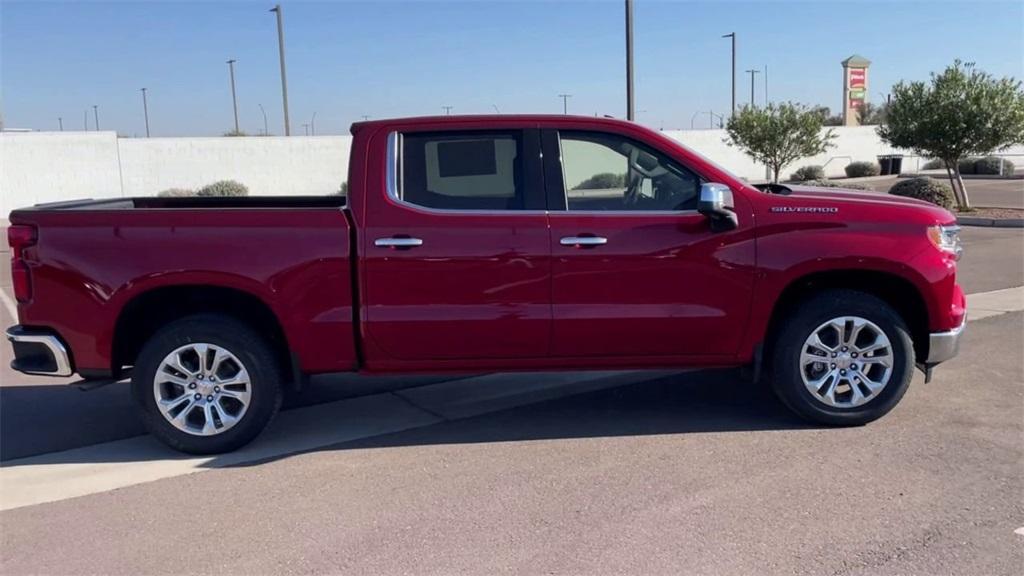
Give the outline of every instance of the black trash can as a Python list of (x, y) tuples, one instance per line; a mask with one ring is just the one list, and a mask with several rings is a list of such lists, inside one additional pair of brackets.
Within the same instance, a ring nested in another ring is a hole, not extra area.
[(891, 155), (891, 175), (899, 175), (901, 172), (903, 155)]
[(880, 166), (880, 175), (888, 175), (892, 174), (892, 155), (878, 155), (878, 162)]

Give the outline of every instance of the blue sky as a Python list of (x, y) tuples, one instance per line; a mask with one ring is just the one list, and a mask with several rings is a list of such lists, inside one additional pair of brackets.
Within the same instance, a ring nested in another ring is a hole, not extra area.
[[(442, 113), (442, 105), (452, 105), (454, 113), (525, 112), (561, 112), (559, 93), (570, 93), (570, 113), (625, 115), (623, 2), (283, 2), (292, 127), (300, 135), (315, 111), (317, 134), (347, 133), (349, 124), (362, 118)], [(267, 111), (271, 133), (283, 133), (275, 19), (269, 2), (4, 2), (0, 3), (0, 85), (5, 126), (54, 130), (61, 115), (66, 129), (83, 129), (83, 113), (98, 103), (101, 127), (130, 135), (144, 134), (140, 87), (147, 86), (153, 136), (216, 135), (233, 128), (227, 58), (237, 59), (236, 78), (242, 130), (255, 133), (263, 128), (260, 102)], [(1024, 77), (1024, 2), (662, 2), (635, 0), (635, 58), (638, 121), (653, 127), (685, 128), (696, 111), (727, 112), (730, 103), (729, 42), (720, 34), (738, 32), (738, 101), (749, 101), (750, 79), (741, 70), (769, 66), (769, 98), (841, 107), (841, 60), (855, 52), (870, 59), (870, 99), (877, 101), (898, 79), (924, 79), (958, 57), (998, 76)], [(759, 75), (756, 88), (759, 103), (763, 97), (763, 81)], [(707, 127), (707, 112), (697, 119), (697, 127)]]

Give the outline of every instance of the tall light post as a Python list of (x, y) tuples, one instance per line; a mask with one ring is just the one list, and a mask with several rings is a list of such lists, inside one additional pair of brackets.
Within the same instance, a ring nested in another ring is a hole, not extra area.
[(285, 135), (290, 137), (290, 124), (288, 108), (287, 88), (285, 58), (283, 23), (282, 9), (279, 3), (269, 11), (276, 13), (279, 49), (280, 68), (282, 87), (282, 95), (284, 114), (284, 119)]
[(563, 114), (567, 114), (567, 99), (573, 96), (570, 94), (560, 94), (558, 95), (563, 101)]
[(84, 123), (83, 121), (84, 128), (84, 131), (88, 131), (88, 109), (86, 109), (83, 114)]
[(99, 126), (98, 115), (98, 105), (93, 105), (95, 124), (95, 130), (98, 131), (100, 130)]
[(234, 131), (236, 135), (240, 134), (236, 93), (234, 71), (234, 63), (238, 60), (230, 59), (226, 63), (228, 64), (229, 68), (230, 81), (233, 105), (234, 121)]
[(751, 108), (755, 108), (755, 75), (762, 72), (759, 70), (751, 69), (745, 71), (751, 75), (751, 91), (750, 102)]
[(311, 129), (311, 133), (314, 137), (316, 135), (315, 126), (315, 119), (317, 114), (315, 111), (312, 116), (310, 125)]
[(264, 123), (264, 136), (269, 136), (268, 125), (267, 116), (264, 108), (261, 103), (257, 103), (260, 109), (263, 117)]
[(145, 121), (146, 137), (149, 138), (150, 136), (150, 131), (148, 115), (147, 90), (148, 89), (144, 87), (139, 90), (141, 90), (144, 108), (144, 117)]
[(63, 132), (63, 121), (62, 117), (58, 117), (59, 127), (59, 131)]
[(304, 129), (304, 132), (305, 136), (309, 136), (309, 129), (310, 125), (307, 123), (303, 123), (302, 125)]
[(731, 80), (731, 98), (732, 100), (731, 105), (732, 115), (735, 115), (736, 107), (736, 33), (734, 32), (722, 36), (722, 38), (731, 38), (732, 51)]
[(768, 89), (768, 66), (764, 64), (764, 78), (763, 76), (764, 84), (764, 94), (765, 106), (768, 106), (769, 102)]
[(626, 69), (627, 116), (627, 120), (633, 121), (635, 116), (634, 93), (633, 54), (633, 0), (625, 0)]
[(445, 105), (447, 106), (442, 106), (442, 108), (445, 112), (445, 115), (450, 115), (453, 106), (449, 105)]

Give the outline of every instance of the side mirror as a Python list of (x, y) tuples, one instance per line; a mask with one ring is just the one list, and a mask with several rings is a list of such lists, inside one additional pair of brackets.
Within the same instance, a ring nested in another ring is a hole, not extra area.
[(733, 194), (726, 185), (718, 183), (705, 183), (701, 185), (698, 207), (698, 211), (709, 219), (713, 231), (725, 231), (734, 229), (738, 227), (738, 220), (734, 208)]

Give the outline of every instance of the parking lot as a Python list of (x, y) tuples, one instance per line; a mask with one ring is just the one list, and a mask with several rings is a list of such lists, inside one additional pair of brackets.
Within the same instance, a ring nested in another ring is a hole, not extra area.
[[(445, 573), (1019, 574), (1024, 563), (1024, 330), (1024, 230), (965, 228), (961, 283), (971, 296), (971, 319), (960, 356), (938, 369), (930, 385), (918, 373), (904, 401), (887, 417), (863, 428), (831, 429), (808, 426), (792, 416), (763, 389), (744, 382), (735, 371), (500, 375), (400, 378), (335, 377), (316, 379), (258, 442), (236, 454), (209, 459), (183, 458), (143, 435), (123, 382), (84, 392), (64, 381), (0, 372), (0, 544), (2, 573), (158, 574), (163, 573)], [(0, 286), (9, 297), (9, 276), (4, 266)], [(15, 323), (5, 305), (0, 317), (5, 326)], [(3, 345), (0, 360), (6, 367), (11, 351)]]

